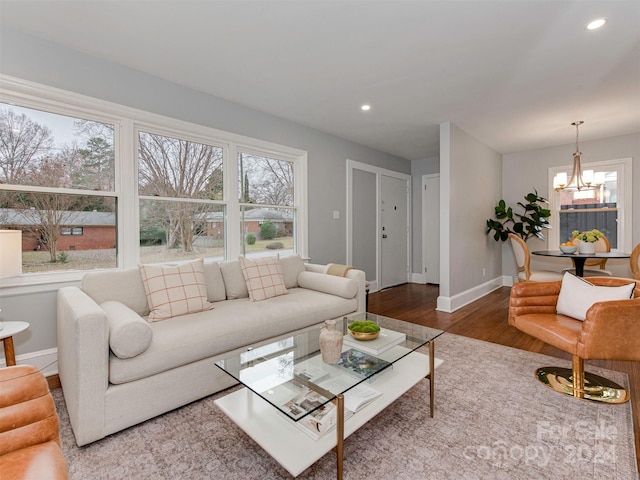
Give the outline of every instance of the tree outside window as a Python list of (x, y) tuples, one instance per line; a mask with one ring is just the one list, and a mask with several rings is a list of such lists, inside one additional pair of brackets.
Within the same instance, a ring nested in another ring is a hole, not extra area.
[(223, 199), (223, 148), (198, 142), (141, 131), (138, 136), (138, 191), (140, 198), (140, 219), (141, 257), (143, 261), (193, 258), (199, 256), (224, 257), (224, 236), (216, 232), (215, 238), (211, 238), (207, 229), (207, 217), (223, 211), (219, 201)]
[(294, 166), (292, 162), (251, 153), (238, 152), (238, 188), (241, 213), (241, 229), (242, 253), (246, 256), (258, 256), (274, 251), (282, 253), (291, 253), (295, 252), (294, 237), (296, 212), (294, 200)]
[[(0, 202), (2, 227), (23, 230), (23, 268), (25, 272), (93, 268), (92, 264), (86, 262), (87, 254), (62, 255), (61, 251), (72, 247), (81, 250), (104, 250), (105, 243), (109, 247), (96, 263), (100, 266), (115, 266), (115, 220), (111, 224), (110, 240), (96, 243), (72, 243), (60, 240), (63, 229), (78, 224), (78, 216), (83, 212), (109, 212), (115, 214), (116, 197), (93, 193), (97, 191), (113, 192), (115, 156), (114, 151), (113, 126), (76, 118), (53, 114), (0, 103)], [(89, 214), (83, 214), (83, 221), (92, 222)], [(45, 251), (49, 259), (44, 259)]]

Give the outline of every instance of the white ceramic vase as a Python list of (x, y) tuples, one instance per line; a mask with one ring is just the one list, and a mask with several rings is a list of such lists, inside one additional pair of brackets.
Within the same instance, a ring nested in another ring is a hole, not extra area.
[(325, 320), (325, 326), (321, 331), (319, 340), (321, 353), (323, 362), (330, 364), (336, 364), (339, 360), (342, 349), (343, 341), (343, 334), (336, 329), (336, 320)]
[(594, 242), (590, 242), (580, 241), (579, 249), (579, 253), (584, 254), (594, 254), (595, 252), (595, 247), (596, 243)]

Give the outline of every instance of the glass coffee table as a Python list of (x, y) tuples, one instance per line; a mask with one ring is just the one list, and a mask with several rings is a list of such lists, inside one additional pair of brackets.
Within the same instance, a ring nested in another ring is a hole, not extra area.
[[(215, 401), (216, 405), (292, 475), (296, 477), (332, 449), (337, 453), (337, 478), (342, 479), (344, 440), (421, 380), (428, 376), (430, 384), (430, 416), (434, 416), (434, 370), (442, 362), (434, 357), (434, 340), (445, 332), (411, 323), (367, 313), (349, 316), (337, 321), (336, 327), (345, 334), (341, 357), (337, 364), (323, 363), (319, 344), (320, 328), (311, 329), (304, 333), (279, 339), (248, 348), (243, 352), (218, 361), (215, 365), (245, 386)], [(348, 334), (347, 325), (353, 321), (366, 319), (376, 322), (381, 328), (380, 337), (370, 341), (355, 340)], [(418, 352), (419, 348), (428, 344), (428, 355)]]

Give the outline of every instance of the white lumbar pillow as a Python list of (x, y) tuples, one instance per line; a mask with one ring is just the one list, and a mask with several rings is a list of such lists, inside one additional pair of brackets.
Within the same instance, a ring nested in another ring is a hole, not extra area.
[(618, 300), (623, 300), (632, 298), (635, 285), (635, 282), (620, 286), (596, 286), (585, 280), (570, 273), (566, 272), (563, 278), (556, 309), (558, 314), (566, 315), (581, 321), (585, 320), (588, 309), (596, 302)]

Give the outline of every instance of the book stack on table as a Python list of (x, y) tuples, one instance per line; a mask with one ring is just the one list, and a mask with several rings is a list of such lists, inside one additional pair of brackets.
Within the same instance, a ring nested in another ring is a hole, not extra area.
[(381, 328), (379, 336), (373, 340), (357, 340), (349, 334), (346, 334), (343, 339), (344, 344), (366, 353), (373, 355), (379, 355), (392, 347), (401, 343), (406, 340), (406, 334), (382, 328)]
[[(306, 388), (284, 405), (293, 413), (299, 416), (316, 408), (313, 412), (297, 421), (296, 426), (305, 433), (315, 440), (335, 429), (337, 417), (337, 409), (333, 402), (328, 402), (318, 408), (319, 404), (327, 399), (310, 389)], [(381, 395), (381, 393), (363, 384), (358, 384), (344, 394), (344, 417), (345, 421)], [(326, 387), (331, 387), (327, 383)]]

